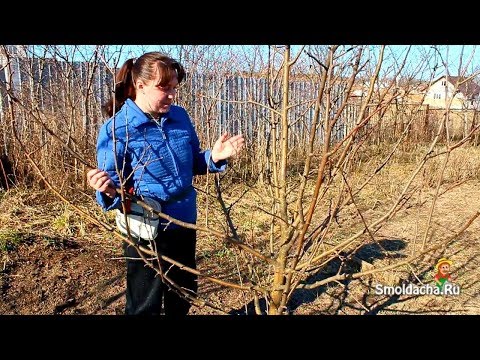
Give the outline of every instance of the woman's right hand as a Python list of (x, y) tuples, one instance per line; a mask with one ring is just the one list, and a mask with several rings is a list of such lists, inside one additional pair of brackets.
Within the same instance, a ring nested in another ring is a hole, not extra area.
[(109, 176), (108, 173), (99, 169), (93, 169), (87, 172), (87, 180), (89, 185), (96, 190), (100, 191), (100, 192), (104, 193), (111, 198), (114, 198), (116, 194), (115, 186), (113, 182)]

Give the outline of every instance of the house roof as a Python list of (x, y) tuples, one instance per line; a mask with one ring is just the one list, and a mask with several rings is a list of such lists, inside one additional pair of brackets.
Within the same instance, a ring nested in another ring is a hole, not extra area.
[[(466, 81), (467, 77), (453, 76), (449, 76), (448, 81), (453, 85), (457, 84), (457, 82), (463, 82), (458, 86), (458, 90), (462, 92), (465, 96), (467, 98), (474, 98), (479, 96), (480, 94), (480, 86), (473, 81), (473, 79), (470, 79)], [(445, 76), (440, 77), (436, 82), (440, 80), (445, 78)]]

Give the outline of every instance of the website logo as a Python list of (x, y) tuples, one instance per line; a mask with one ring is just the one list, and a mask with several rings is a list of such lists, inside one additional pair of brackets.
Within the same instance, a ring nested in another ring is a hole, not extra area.
[(435, 266), (435, 271), (436, 273), (434, 277), (435, 285), (442, 291), (449, 287), (453, 284), (452, 281), (452, 275), (450, 274), (451, 268), (453, 262), (445, 258), (441, 258)]
[(375, 285), (375, 294), (378, 295), (446, 295), (444, 296), (453, 295), (460, 295), (460, 286), (454, 283), (453, 282), (454, 277), (451, 273), (452, 261), (442, 257), (435, 266), (434, 281), (434, 285), (428, 284), (416, 285), (412, 283), (408, 284), (404, 283), (397, 286), (388, 286), (380, 284)]

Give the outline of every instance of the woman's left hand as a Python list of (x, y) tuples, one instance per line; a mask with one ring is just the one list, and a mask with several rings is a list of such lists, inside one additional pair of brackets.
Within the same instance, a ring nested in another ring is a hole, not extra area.
[(232, 137), (225, 133), (221, 135), (214, 145), (211, 152), (212, 160), (215, 162), (226, 159), (236, 155), (240, 152), (244, 145), (245, 141), (243, 135), (239, 134)]

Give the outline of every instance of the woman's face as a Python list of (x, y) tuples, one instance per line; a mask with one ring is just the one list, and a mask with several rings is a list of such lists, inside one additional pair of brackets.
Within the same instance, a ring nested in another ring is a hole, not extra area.
[(178, 84), (177, 78), (173, 78), (170, 83), (165, 86), (155, 85), (158, 84), (158, 80), (155, 80), (143, 85), (140, 93), (143, 95), (143, 102), (146, 106), (147, 111), (154, 114), (167, 113), (170, 109), (170, 107), (174, 100), (176, 95)]

